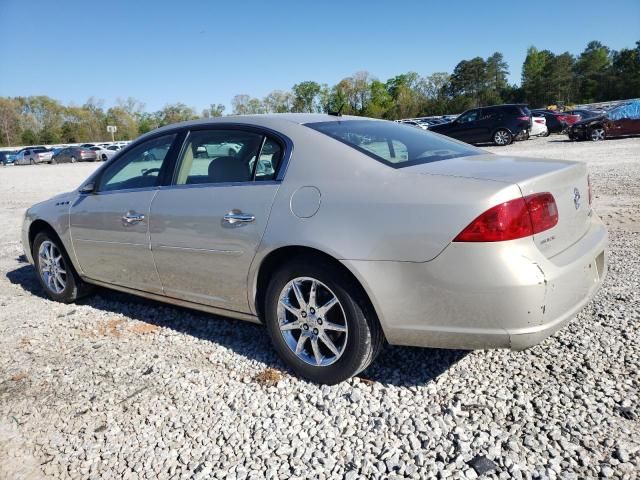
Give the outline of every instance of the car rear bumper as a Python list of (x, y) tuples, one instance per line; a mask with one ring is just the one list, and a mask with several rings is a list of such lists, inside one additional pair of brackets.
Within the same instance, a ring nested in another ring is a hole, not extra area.
[(374, 305), (387, 339), (391, 344), (442, 348), (474, 349), (499, 348), (524, 349), (535, 345), (567, 324), (593, 298), (607, 274), (607, 232), (601, 221), (594, 214), (589, 230), (579, 241), (561, 253), (549, 259), (539, 252), (530, 238), (492, 244), (451, 243), (436, 259), (426, 263), (358, 261), (343, 261), (362, 283)]

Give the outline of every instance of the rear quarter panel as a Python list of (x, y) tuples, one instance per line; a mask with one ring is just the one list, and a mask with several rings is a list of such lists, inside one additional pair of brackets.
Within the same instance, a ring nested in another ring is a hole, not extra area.
[[(424, 262), (436, 257), (456, 235), (478, 215), (491, 206), (521, 195), (518, 187), (507, 183), (446, 176), (417, 174), (389, 167), (339, 142), (306, 127), (297, 125), (294, 131), (286, 132), (294, 141), (294, 151), (285, 177), (276, 197), (258, 256), (263, 255), (281, 246), (300, 245), (319, 249), (339, 259)], [(319, 208), (316, 214), (308, 218), (300, 218), (292, 213), (292, 197), (298, 188), (312, 185), (320, 191)]]

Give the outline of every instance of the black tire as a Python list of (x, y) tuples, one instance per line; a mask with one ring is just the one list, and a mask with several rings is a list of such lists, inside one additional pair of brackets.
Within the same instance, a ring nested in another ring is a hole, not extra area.
[(106, 161), (107, 159), (107, 158), (106, 154), (102, 154), (102, 161)]
[[(299, 375), (314, 382), (331, 385), (339, 383), (356, 375), (370, 365), (382, 348), (384, 341), (384, 335), (376, 317), (360, 288), (348, 275), (333, 265), (307, 258), (298, 258), (285, 265), (273, 275), (267, 290), (264, 307), (266, 328), (272, 343), (279, 356)], [(343, 353), (334, 363), (324, 366), (311, 365), (305, 362), (294, 353), (287, 344), (279, 327), (277, 308), (281, 292), (290, 281), (300, 277), (309, 277), (321, 282), (333, 292), (339, 301), (344, 311), (344, 319), (348, 329), (348, 333)]]
[(542, 137), (546, 137), (550, 136), (550, 132), (551, 133), (547, 128), (547, 132), (546, 130), (545, 134), (542, 135)]
[(35, 165), (35, 163), (34, 159), (30, 159), (30, 165)]
[(77, 161), (75, 157), (76, 156), (72, 156), (70, 160), (72, 164), (73, 163), (76, 163)]
[(57, 162), (56, 159), (52, 157), (51, 162), (50, 160), (50, 165), (54, 165), (58, 163)]
[[(56, 236), (47, 231), (44, 231), (37, 234), (34, 239), (32, 247), (32, 253), (38, 279), (42, 287), (48, 296), (53, 300), (64, 303), (71, 303), (84, 296), (88, 295), (92, 291), (92, 287), (81, 280), (74, 268), (68, 256), (66, 251)], [(40, 247), (45, 242), (50, 242), (55, 246), (62, 256), (61, 262), (66, 272), (64, 276), (65, 282), (65, 286), (63, 290), (59, 292), (54, 291), (45, 281), (40, 266), (41, 260), (39, 254)]]
[(513, 137), (511, 133), (507, 129), (501, 128), (494, 132), (493, 137), (492, 135), (493, 143), (497, 146), (505, 146), (511, 144), (513, 141)]

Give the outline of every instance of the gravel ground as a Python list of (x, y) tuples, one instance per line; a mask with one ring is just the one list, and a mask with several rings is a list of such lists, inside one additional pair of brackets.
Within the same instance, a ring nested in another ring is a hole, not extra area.
[(76, 186), (96, 165), (87, 164), (0, 168), (0, 478), (257, 478), (549, 478), (576, 479), (606, 477), (634, 479), (640, 476), (640, 138), (573, 144), (553, 136), (492, 150), (506, 154), (575, 159), (588, 162), (596, 193), (595, 208), (601, 212), (611, 231), (611, 270), (603, 289), (572, 324), (542, 344), (524, 352), (494, 351), (470, 352), (388, 347), (362, 376), (334, 387), (312, 385), (291, 375), (272, 351), (262, 327), (181, 309), (105, 290), (77, 305), (61, 305), (46, 299), (33, 270), (22, 258), (19, 234), (24, 209), (30, 204)]

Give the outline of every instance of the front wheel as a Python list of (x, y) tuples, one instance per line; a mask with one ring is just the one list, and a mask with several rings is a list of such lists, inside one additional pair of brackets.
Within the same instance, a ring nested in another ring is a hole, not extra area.
[(76, 161), (76, 157), (72, 156), (71, 159), (71, 163), (76, 163), (77, 159)]
[(40, 283), (49, 297), (53, 300), (65, 303), (71, 303), (88, 293), (90, 289), (77, 275), (66, 252), (56, 237), (47, 231), (36, 234), (33, 244), (32, 254)]
[(504, 146), (509, 145), (512, 141), (512, 135), (508, 130), (504, 129), (499, 129), (494, 133), (493, 137), (493, 141), (495, 145), (500, 146)]
[(600, 127), (596, 127), (591, 129), (590, 133), (590, 137), (592, 141), (600, 141), (605, 140), (606, 136), (604, 128)]
[(361, 372), (372, 362), (383, 344), (383, 334), (375, 316), (357, 285), (343, 272), (334, 266), (299, 260), (283, 266), (274, 276), (268, 287), (265, 303), (265, 317), (266, 327), (273, 345), (280, 356), (297, 374), (315, 382), (332, 385), (343, 381)]

